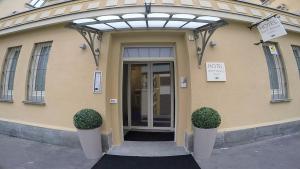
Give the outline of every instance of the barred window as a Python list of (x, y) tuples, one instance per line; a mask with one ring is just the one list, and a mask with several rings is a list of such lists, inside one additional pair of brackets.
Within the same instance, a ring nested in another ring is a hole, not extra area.
[(292, 47), (296, 61), (299, 73), (300, 76), (300, 46), (292, 46)]
[(272, 101), (283, 100), (288, 99), (287, 83), (285, 67), (283, 63), (282, 57), (278, 48), (277, 44), (273, 43), (264, 43), (263, 46), (264, 51), (266, 58), (269, 72)]
[(8, 48), (8, 49), (4, 62), (1, 75), (0, 98), (2, 100), (12, 100), (13, 98), (13, 89), (14, 79), (17, 62), (19, 55), (21, 47), (10, 47), (12, 48)]
[(33, 102), (44, 102), (45, 90), (45, 78), (47, 65), (48, 59), (49, 54), (52, 42), (44, 42), (46, 43), (41, 43), (35, 44), (32, 57), (31, 58), (29, 70), (28, 74), (27, 91), (27, 100)]

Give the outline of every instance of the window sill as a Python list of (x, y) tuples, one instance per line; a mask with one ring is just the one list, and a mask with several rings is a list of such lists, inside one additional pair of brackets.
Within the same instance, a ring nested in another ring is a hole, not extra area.
[(29, 101), (23, 101), (24, 104), (33, 105), (45, 106), (47, 104), (45, 102), (41, 102)]
[(277, 103), (290, 102), (293, 100), (289, 98), (285, 98), (287, 99), (283, 99), (271, 100), (270, 103)]
[(0, 99), (0, 102), (7, 103), (13, 103), (13, 100), (9, 99)]

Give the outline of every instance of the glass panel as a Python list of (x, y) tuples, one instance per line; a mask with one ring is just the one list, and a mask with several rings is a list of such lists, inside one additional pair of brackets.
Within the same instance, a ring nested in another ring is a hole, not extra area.
[(169, 18), (170, 15), (165, 13), (151, 13), (146, 16), (149, 18)]
[(148, 80), (148, 70), (149, 68), (147, 64), (133, 64), (131, 65), (130, 74), (130, 80), (131, 86), (130, 84), (131, 94), (131, 122), (132, 126), (148, 126), (148, 117), (149, 101), (148, 97), (149, 93)]
[(173, 18), (186, 19), (193, 19), (196, 17), (194, 15), (186, 14), (175, 14), (171, 17)]
[(126, 14), (122, 15), (122, 18), (127, 19), (140, 18), (145, 18), (145, 16), (146, 15), (137, 13), (134, 13), (130, 14)]
[(299, 72), (300, 74), (300, 47), (298, 46), (293, 46), (293, 48), (292, 46), (295, 57)]
[(265, 53), (268, 66), (270, 82), (272, 98), (272, 100), (286, 99), (287, 98), (286, 77), (284, 69), (284, 67), (281, 56), (280, 57), (280, 52), (276, 44), (265, 44), (263, 47)]
[(185, 24), (186, 23), (188, 22), (182, 21), (169, 21), (166, 25), (165, 27), (174, 28), (178, 28)]
[(113, 22), (111, 23), (106, 23), (109, 25), (115, 28), (119, 29), (130, 28), (129, 25), (128, 25), (124, 22)]
[(38, 102), (42, 102), (44, 101), (45, 89), (45, 79), (47, 63), (48, 61), (48, 57), (52, 42), (47, 42), (43, 43), (39, 43), (35, 45), (33, 54), (31, 58), (30, 65), (30, 70), (29, 68), (27, 87), (28, 85), (27, 91), (27, 99), (30, 101)]
[(38, 91), (44, 91), (45, 89), (45, 81), (46, 67), (48, 60), (48, 55), (50, 48), (50, 46), (44, 46), (46, 47), (42, 47), (40, 55), (38, 59), (38, 61), (35, 83), (35, 90)]
[(207, 24), (207, 23), (193, 22), (189, 22), (189, 23), (183, 26), (182, 28), (194, 29), (198, 28)]
[(73, 23), (77, 23), (78, 24), (82, 23), (95, 22), (95, 20), (94, 19), (90, 19), (86, 18), (88, 19), (82, 19), (74, 20)]
[(15, 73), (17, 62), (19, 56), (20, 50), (21, 47), (13, 47), (8, 49), (7, 55), (5, 59), (2, 71), (1, 83), (0, 88), (0, 98), (3, 99), (8, 100), (12, 100), (13, 89)]
[(90, 27), (101, 30), (109, 30), (113, 29), (113, 28), (107, 25), (103, 24), (95, 24), (91, 25), (86, 25), (89, 27)]
[(124, 64), (123, 71), (123, 97), (122, 95), (123, 99), (123, 126), (128, 126), (128, 102), (129, 104), (128, 99), (128, 64)]
[(219, 21), (220, 19), (221, 18), (210, 16), (202, 16), (197, 18), (199, 20), (215, 21)]
[(44, 0), (40, 0), (33, 6), (37, 7), (41, 7), (44, 3)]
[(146, 57), (152, 58), (159, 57), (174, 57), (174, 55), (173, 48), (171, 47), (128, 47), (124, 49), (124, 57), (127, 58), (136, 58), (141, 57), (139, 58)]
[(121, 19), (119, 18), (121, 17), (114, 15), (109, 15), (105, 16), (101, 16), (97, 18), (97, 20), (102, 21), (115, 20)]
[(172, 110), (171, 108), (172, 104), (172, 99), (171, 94), (172, 90), (171, 83), (171, 65), (168, 63), (160, 63), (158, 64), (153, 64), (153, 70), (152, 74), (153, 82), (153, 113), (153, 126), (156, 127), (171, 127), (171, 116)]
[(150, 20), (152, 21), (148, 21), (148, 26), (151, 27), (155, 27), (153, 28), (157, 27), (155, 28), (160, 28), (164, 26), (166, 22), (167, 21)]
[(128, 21), (128, 23), (131, 27), (136, 28), (143, 28), (147, 27), (146, 22), (144, 21)]

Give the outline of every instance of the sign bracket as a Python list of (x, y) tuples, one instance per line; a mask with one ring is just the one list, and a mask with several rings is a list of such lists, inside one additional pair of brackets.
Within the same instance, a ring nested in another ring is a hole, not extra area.
[(101, 46), (101, 42), (102, 38), (103, 32), (99, 31), (99, 30), (83, 26), (74, 24), (69, 24), (67, 27), (77, 30), (85, 40), (90, 48), (91, 51), (93, 55), (95, 63), (97, 68), (99, 67), (100, 53), (100, 49), (95, 47), (97, 46), (95, 45), (97, 40), (100, 42), (100, 46)]
[(221, 20), (216, 23), (211, 23), (205, 26), (198, 29), (194, 30), (194, 39), (195, 39), (198, 61), (198, 65), (201, 66), (202, 61), (204, 53), (205, 50), (209, 40), (216, 30), (220, 27), (227, 25), (228, 23), (223, 20)]
[(265, 21), (267, 21), (272, 18), (277, 16), (279, 14), (274, 14), (269, 16), (265, 18), (264, 18), (259, 21), (254, 23), (247, 27), (250, 29), (251, 30), (255, 27), (256, 27), (261, 23)]

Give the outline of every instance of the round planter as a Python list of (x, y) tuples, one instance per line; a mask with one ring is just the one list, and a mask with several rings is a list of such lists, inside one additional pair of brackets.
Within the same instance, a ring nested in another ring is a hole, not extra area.
[(86, 157), (89, 159), (99, 159), (102, 155), (102, 149), (101, 138), (100, 127), (98, 128), (85, 130), (77, 129), (79, 138), (81, 145)]
[(193, 156), (194, 154), (194, 158), (201, 160), (202, 159), (209, 159), (212, 153), (215, 142), (215, 141), (217, 134), (217, 128), (210, 129), (206, 129), (198, 128), (194, 127), (194, 137), (193, 141), (194, 151)]

